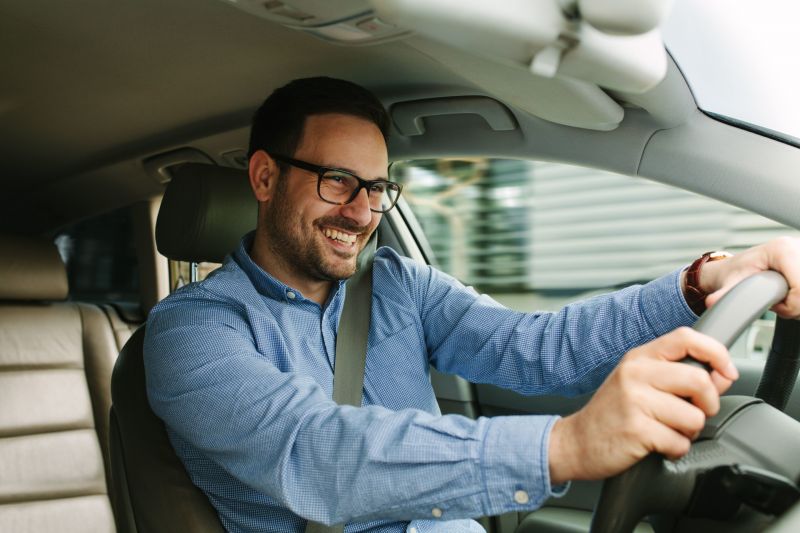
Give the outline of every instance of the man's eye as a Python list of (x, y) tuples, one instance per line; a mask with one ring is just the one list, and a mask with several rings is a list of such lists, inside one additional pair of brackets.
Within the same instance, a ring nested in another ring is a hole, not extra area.
[(386, 190), (386, 184), (382, 182), (378, 182), (370, 185), (370, 189), (372, 193), (373, 192), (381, 194)]
[(328, 173), (324, 175), (323, 179), (330, 184), (342, 184), (350, 181), (348, 176), (342, 174), (332, 173)]

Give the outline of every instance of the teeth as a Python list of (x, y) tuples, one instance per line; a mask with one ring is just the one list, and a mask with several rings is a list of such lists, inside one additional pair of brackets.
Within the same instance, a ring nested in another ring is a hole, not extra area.
[(355, 242), (357, 237), (356, 235), (349, 234), (328, 228), (324, 228), (323, 232), (325, 236), (339, 241), (344, 243), (351, 244)]

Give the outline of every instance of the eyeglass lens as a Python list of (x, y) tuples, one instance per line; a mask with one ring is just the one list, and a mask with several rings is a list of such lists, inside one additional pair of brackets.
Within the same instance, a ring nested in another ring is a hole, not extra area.
[[(338, 204), (344, 204), (351, 200), (354, 192), (359, 186), (358, 178), (345, 173), (329, 170), (321, 176), (319, 184), (319, 195), (326, 201)], [(369, 206), (372, 210), (379, 211), (387, 210), (394, 205), (400, 193), (400, 189), (396, 184), (383, 181), (376, 181), (368, 187)]]

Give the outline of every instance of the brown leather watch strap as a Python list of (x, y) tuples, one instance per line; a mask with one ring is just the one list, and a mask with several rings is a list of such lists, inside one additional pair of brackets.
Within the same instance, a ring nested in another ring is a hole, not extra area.
[(694, 261), (686, 271), (685, 286), (685, 298), (688, 305), (697, 316), (701, 315), (706, 311), (705, 299), (709, 294), (700, 288), (700, 273), (702, 268), (705, 263), (725, 259), (731, 256), (729, 252), (709, 251)]

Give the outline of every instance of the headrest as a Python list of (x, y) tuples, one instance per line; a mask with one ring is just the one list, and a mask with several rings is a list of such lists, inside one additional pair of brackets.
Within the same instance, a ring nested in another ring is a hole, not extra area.
[(176, 169), (166, 189), (156, 223), (156, 241), (159, 252), (170, 259), (191, 262), (210, 262), (221, 263), (226, 255), (235, 250), (242, 236), (256, 227), (258, 204), (251, 189), (246, 171), (199, 163), (186, 163)]
[(0, 234), (0, 300), (26, 301), (39, 300), (64, 300), (68, 294), (68, 285), (65, 267), (54, 243), (50, 240), (34, 237)]

